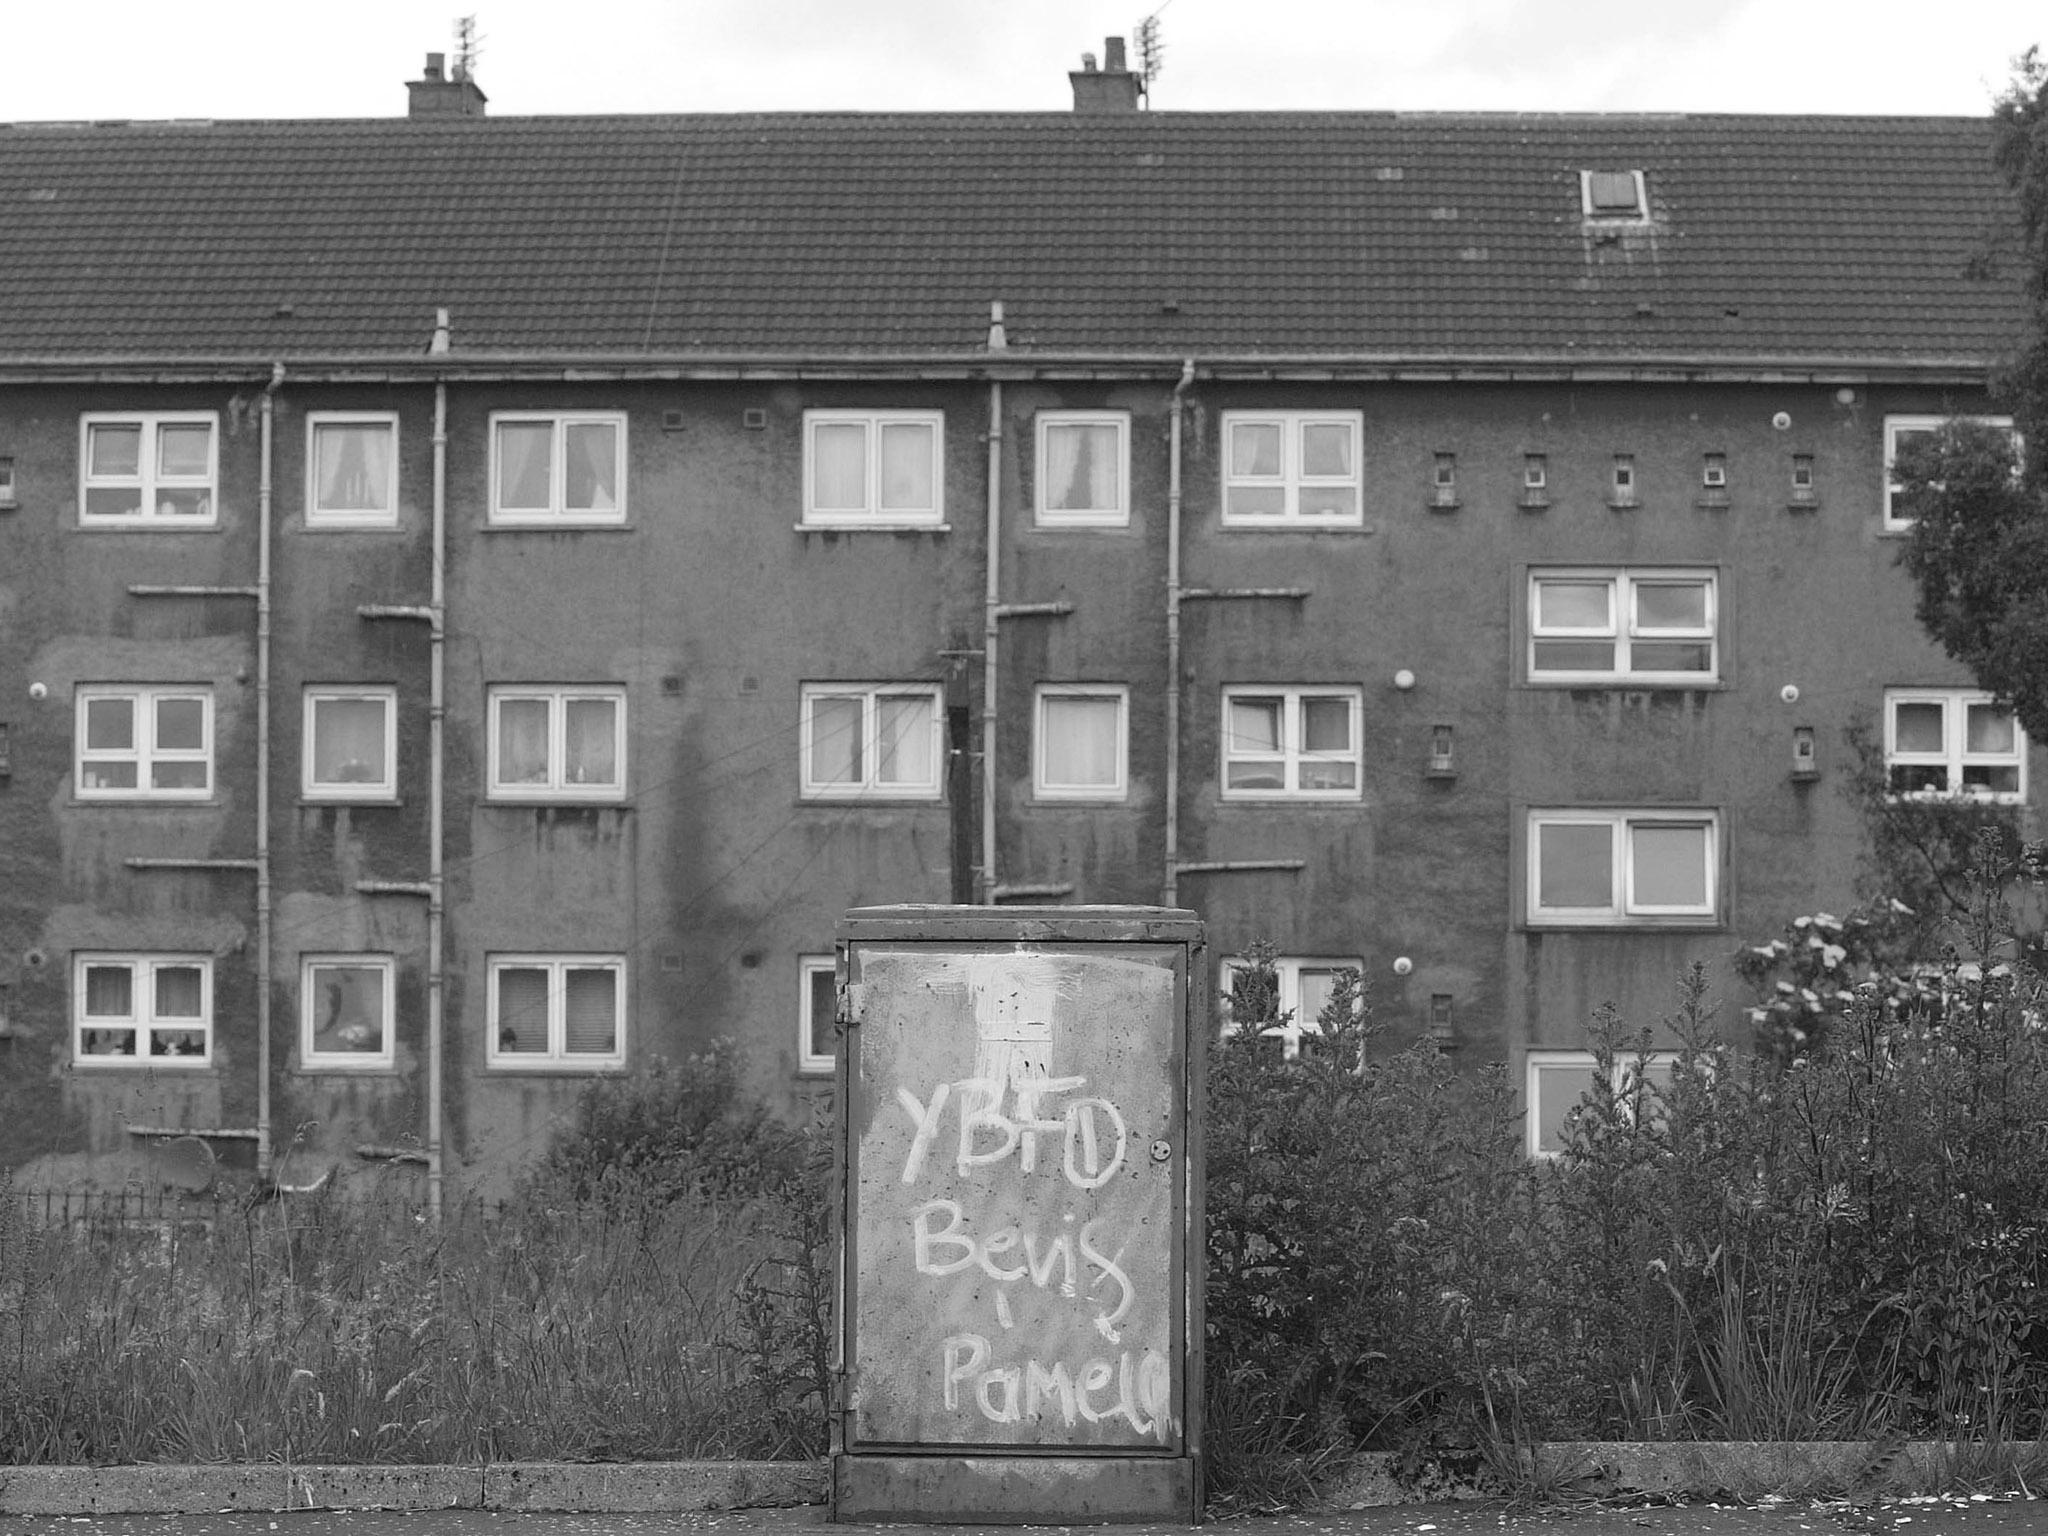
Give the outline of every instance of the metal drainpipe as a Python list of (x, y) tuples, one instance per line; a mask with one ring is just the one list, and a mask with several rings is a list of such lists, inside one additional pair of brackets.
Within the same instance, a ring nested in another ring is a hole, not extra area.
[(1166, 641), (1167, 645), (1166, 714), (1166, 748), (1163, 906), (1178, 906), (1180, 726), (1181, 704), (1181, 577), (1182, 465), (1185, 394), (1195, 381), (1195, 361), (1187, 358), (1172, 394), (1168, 504)]
[(428, 962), (428, 1093), (426, 1147), (429, 1212), (438, 1223), (443, 1202), (443, 1073), (445, 1001), (444, 930), (444, 791), (446, 504), (446, 381), (436, 381), (433, 442), (431, 619), (430, 626), (430, 742)]
[(269, 1181), (272, 1169), (271, 1131), (272, 925), (272, 886), (270, 843), (271, 592), (274, 402), (286, 376), (283, 363), (275, 361), (259, 404), (260, 444), (256, 662), (257, 751), (255, 801), (255, 852), (257, 943), (257, 1108), (256, 1173), (259, 1181)]
[(1000, 587), (1002, 384), (991, 380), (987, 442), (986, 589), (984, 611), (984, 666), (982, 712), (982, 815), (979, 902), (992, 905), (996, 883), (997, 702)]

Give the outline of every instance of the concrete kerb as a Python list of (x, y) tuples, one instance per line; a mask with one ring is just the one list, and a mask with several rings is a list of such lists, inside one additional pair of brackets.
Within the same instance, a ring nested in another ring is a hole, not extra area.
[(204, 1514), (230, 1510), (353, 1509), (423, 1510), (461, 1508), (527, 1512), (638, 1513), (720, 1510), (822, 1503), (826, 1496), (825, 1462), (507, 1463), (474, 1466), (238, 1465), (139, 1465), (92, 1467), (0, 1467), (0, 1515)]
[[(625, 1514), (734, 1510), (820, 1504), (827, 1500), (827, 1463), (815, 1462), (511, 1463), (469, 1466), (243, 1465), (141, 1465), (98, 1467), (0, 1467), (0, 1515), (204, 1514), (222, 1511), (483, 1509), (496, 1511)], [(1595, 1497), (1668, 1494), (1792, 1495), (1898, 1486), (1935, 1487), (1946, 1470), (1968, 1462), (1973, 1448), (1937, 1442), (1556, 1442), (1533, 1447), (1529, 1474), (1538, 1481)], [(1321, 1508), (1332, 1511), (1481, 1496), (1469, 1473), (1427, 1463), (1418, 1468), (1391, 1454), (1367, 1453), (1326, 1492)]]
[[(1721, 1494), (1744, 1500), (1770, 1494), (1794, 1496), (1894, 1488), (1934, 1489), (1959, 1465), (1968, 1466), (1972, 1447), (1936, 1442), (1852, 1442), (1551, 1442), (1532, 1447), (1526, 1474), (1533, 1483), (1596, 1498), (1688, 1494), (1699, 1496)], [(1388, 1452), (1359, 1455), (1324, 1495), (1324, 1510), (1355, 1509), (1483, 1496), (1486, 1492), (1468, 1468), (1425, 1460), (1419, 1464)]]

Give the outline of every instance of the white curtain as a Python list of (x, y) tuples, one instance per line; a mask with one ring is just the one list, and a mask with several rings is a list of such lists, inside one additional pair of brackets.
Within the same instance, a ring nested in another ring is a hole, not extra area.
[(565, 782), (572, 784), (615, 785), (619, 778), (617, 755), (617, 701), (612, 699), (572, 699), (565, 701)]
[(1052, 510), (1077, 511), (1110, 511), (1116, 508), (1116, 428), (1099, 424), (1056, 424), (1047, 428), (1047, 507)]
[(612, 510), (617, 507), (617, 429), (613, 423), (572, 423), (566, 427), (565, 466), (567, 479), (565, 502), (567, 509), (593, 511)]
[(328, 423), (316, 427), (316, 511), (389, 511), (388, 496), (391, 479), (391, 429), (383, 423)]
[(933, 429), (927, 424), (885, 423), (880, 426), (880, 511), (929, 511), (935, 506), (933, 476)]
[(812, 506), (819, 510), (859, 511), (866, 509), (866, 426), (860, 423), (820, 422), (812, 427)]
[(1066, 787), (1114, 786), (1118, 779), (1118, 755), (1122, 701), (1114, 698), (1057, 697), (1044, 698), (1044, 771), (1047, 784)]
[(929, 697), (883, 696), (877, 700), (876, 741), (876, 776), (878, 785), (929, 785), (936, 781), (933, 748), (933, 703)]
[(551, 504), (553, 426), (548, 422), (503, 422), (498, 426), (498, 507), (507, 509), (546, 510)]
[(864, 771), (861, 748), (863, 701), (859, 696), (814, 696), (811, 701), (810, 781), (819, 785), (860, 785), (863, 781)]
[(548, 780), (549, 705), (545, 699), (505, 699), (499, 703), (497, 782), (503, 784), (545, 784)]

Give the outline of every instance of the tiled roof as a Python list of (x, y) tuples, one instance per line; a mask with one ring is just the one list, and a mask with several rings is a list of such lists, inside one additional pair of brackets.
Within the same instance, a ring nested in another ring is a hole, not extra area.
[[(1388, 354), (1408, 357), (1984, 359), (2007, 348), (2021, 314), (2010, 206), (1989, 163), (1989, 123), (1978, 119), (1138, 113), (1109, 115), (770, 115), (0, 126), (0, 359), (422, 353), (438, 307), (450, 310), (458, 353), (841, 355), (981, 352), (992, 299), (1003, 300), (1012, 351), (1218, 355)], [(1580, 217), (1579, 172), (1643, 169), (1654, 217), (1646, 228), (1594, 228)]]

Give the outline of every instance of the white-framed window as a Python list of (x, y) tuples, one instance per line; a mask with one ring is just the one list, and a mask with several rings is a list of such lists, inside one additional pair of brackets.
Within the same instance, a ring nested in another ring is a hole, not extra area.
[(1895, 477), (1895, 465), (1901, 449), (1913, 440), (1931, 438), (1951, 421), (1969, 422), (2010, 432), (2015, 428), (2013, 418), (2006, 416), (1972, 415), (1886, 415), (1884, 422), (1884, 455), (1885, 483), (1882, 527), (1887, 532), (1904, 533), (1913, 527), (1915, 519), (1898, 511), (1897, 499), (1902, 490)]
[(622, 687), (580, 687), (502, 686), (489, 690), (489, 799), (623, 799), (626, 780), (626, 697)]
[(210, 526), (217, 522), (218, 418), (214, 412), (153, 412), (149, 413), (88, 413), (81, 418), (80, 524), (175, 527)]
[(943, 412), (926, 410), (808, 410), (804, 412), (804, 525), (860, 527), (932, 526), (943, 524)]
[(1713, 570), (1679, 569), (1541, 569), (1530, 572), (1528, 598), (1528, 672), (1531, 682), (1617, 681), (1693, 685), (1717, 681), (1719, 665), (1718, 574)]
[(1036, 520), (1043, 527), (1121, 527), (1129, 524), (1129, 415), (1123, 412), (1046, 411), (1036, 417)]
[(1035, 699), (1034, 793), (1045, 799), (1122, 800), (1127, 792), (1127, 739), (1128, 689), (1121, 685), (1065, 684), (1039, 686)]
[(891, 798), (937, 799), (941, 793), (942, 771), (940, 688), (924, 685), (817, 683), (803, 685), (800, 731), (802, 758), (802, 796), (807, 799)]
[(799, 999), (798, 1018), (798, 1071), (807, 1076), (831, 1075), (836, 1068), (836, 989), (834, 956), (829, 954), (801, 955), (798, 960)]
[(487, 1064), (494, 1068), (599, 1070), (624, 1066), (624, 1026), (625, 960), (619, 955), (493, 955), (488, 966)]
[(619, 524), (626, 519), (626, 416), (618, 412), (499, 412), (491, 414), (491, 522), (495, 524)]
[(2026, 738), (2017, 720), (1988, 693), (1963, 689), (1893, 688), (1885, 693), (1885, 761), (1890, 793), (1915, 798), (1976, 797), (2014, 804), (2025, 799)]
[(392, 527), (397, 526), (397, 466), (398, 416), (393, 412), (309, 412), (307, 416), (307, 479), (304, 508), (309, 528)]
[(206, 799), (213, 793), (213, 701), (210, 689), (190, 686), (142, 686), (124, 685), (81, 685), (76, 692), (76, 793), (80, 799)]
[(1361, 447), (1364, 421), (1361, 412), (1267, 411), (1228, 411), (1221, 416), (1224, 459), (1222, 525), (1245, 527), (1346, 527), (1362, 525)]
[[(1299, 1055), (1305, 1036), (1311, 1043), (1323, 1033), (1320, 1018), (1344, 972), (1364, 972), (1360, 958), (1303, 957), (1283, 956), (1272, 960), (1278, 983), (1278, 1003), (1284, 1022), (1261, 1029), (1261, 1038), (1279, 1040), (1284, 1057), (1291, 1059)], [(1218, 993), (1219, 1007), (1227, 1031), (1234, 1032), (1241, 1028), (1231, 1015), (1230, 998), (1241, 975), (1250, 967), (1244, 957), (1229, 957), (1222, 962)]]
[[(1525, 1119), (1527, 1152), (1533, 1159), (1552, 1159), (1564, 1151), (1570, 1117), (1589, 1093), (1599, 1064), (1591, 1052), (1572, 1050), (1530, 1050), (1525, 1060)], [(1659, 1095), (1669, 1090), (1679, 1053), (1669, 1051), (1623, 1052), (1612, 1063), (1612, 1086), (1623, 1114), (1632, 1120), (1647, 1108), (1654, 1110)]]
[(80, 1065), (148, 1063), (153, 1066), (210, 1066), (213, 1010), (211, 956), (190, 954), (80, 953), (73, 957), (74, 1060)]
[(305, 1068), (353, 1070), (390, 1069), (395, 1063), (393, 1032), (396, 966), (393, 956), (355, 953), (302, 956), (300, 1062)]
[(306, 799), (358, 801), (396, 798), (396, 689), (335, 687), (308, 687), (304, 693), (302, 793)]
[(1714, 811), (1683, 809), (1549, 809), (1529, 811), (1527, 825), (1527, 914), (1530, 925), (1602, 925), (1709, 924), (1718, 916), (1719, 816)]
[(1641, 170), (1606, 171), (1581, 170), (1582, 217), (1595, 220), (1641, 222), (1648, 218), (1645, 175)]
[(1222, 697), (1222, 797), (1228, 799), (1358, 799), (1361, 779), (1361, 694), (1357, 688), (1248, 686), (1225, 688)]

